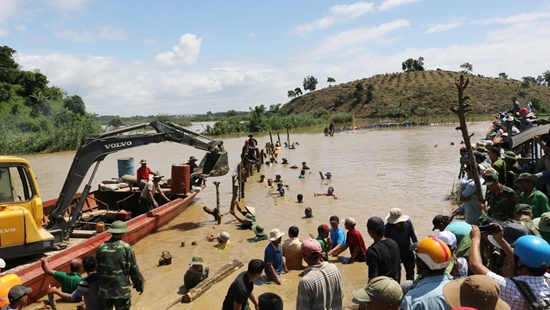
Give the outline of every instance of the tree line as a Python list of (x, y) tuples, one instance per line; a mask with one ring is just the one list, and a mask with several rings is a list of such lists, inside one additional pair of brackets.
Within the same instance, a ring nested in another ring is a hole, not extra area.
[(77, 95), (69, 95), (62, 88), (55, 86), (50, 86), (47, 77), (38, 70), (29, 71), (21, 70), (20, 66), (15, 60), (16, 51), (8, 46), (1, 46), (0, 51), (0, 129), (3, 133), (0, 137), (0, 154), (14, 154), (51, 152), (76, 149), (84, 139), (94, 134), (101, 132), (101, 127), (94, 122), (95, 114), (87, 113), (83, 99)]

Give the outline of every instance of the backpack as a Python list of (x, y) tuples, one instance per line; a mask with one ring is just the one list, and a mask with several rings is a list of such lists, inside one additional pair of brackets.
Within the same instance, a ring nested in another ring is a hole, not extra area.
[[(535, 310), (539, 310), (550, 309), (550, 299), (544, 299), (537, 301), (536, 297), (531, 289), (526, 282), (512, 278), (509, 278), (513, 281), (523, 297), (530, 305), (530, 309)], [(545, 279), (549, 285), (548, 280)]]

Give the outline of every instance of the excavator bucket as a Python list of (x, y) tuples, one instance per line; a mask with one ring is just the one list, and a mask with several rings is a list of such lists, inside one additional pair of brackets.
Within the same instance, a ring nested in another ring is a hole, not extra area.
[(202, 160), (198, 168), (195, 173), (204, 175), (213, 176), (223, 176), (229, 172), (228, 153), (224, 151), (222, 152), (208, 152)]

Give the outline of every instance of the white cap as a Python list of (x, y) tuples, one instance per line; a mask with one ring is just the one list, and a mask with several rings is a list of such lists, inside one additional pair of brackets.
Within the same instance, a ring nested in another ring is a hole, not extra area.
[(0, 269), (4, 269), (6, 266), (6, 265), (5, 261), (1, 258), (0, 259)]

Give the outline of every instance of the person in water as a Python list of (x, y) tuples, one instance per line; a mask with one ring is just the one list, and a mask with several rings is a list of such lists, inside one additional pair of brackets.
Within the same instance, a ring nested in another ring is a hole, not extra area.
[(314, 197), (321, 196), (331, 196), (335, 199), (337, 199), (337, 197), (334, 193), (334, 189), (332, 186), (328, 188), (326, 193), (316, 193), (315, 192)]

